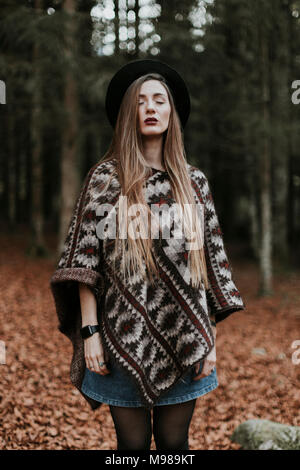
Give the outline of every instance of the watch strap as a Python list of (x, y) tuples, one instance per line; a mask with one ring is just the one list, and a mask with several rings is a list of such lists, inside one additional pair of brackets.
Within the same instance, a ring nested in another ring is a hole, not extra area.
[(83, 339), (85, 339), (91, 336), (96, 332), (99, 332), (100, 330), (100, 329), (99, 325), (89, 325), (82, 327), (80, 330), (81, 335)]

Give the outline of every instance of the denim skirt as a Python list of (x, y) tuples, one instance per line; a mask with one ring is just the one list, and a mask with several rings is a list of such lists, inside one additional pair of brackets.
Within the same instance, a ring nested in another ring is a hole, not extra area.
[[(144, 406), (140, 398), (137, 386), (124, 371), (119, 365), (110, 362), (109, 370), (111, 374), (101, 375), (86, 368), (84, 377), (81, 388), (82, 392), (91, 398), (102, 403), (118, 406), (129, 407), (140, 407)], [(154, 406), (158, 406), (185, 402), (201, 396), (217, 388), (219, 384), (215, 367), (207, 377), (194, 381), (193, 378), (197, 375), (194, 368), (185, 373), (166, 393), (161, 396)], [(200, 371), (203, 369), (204, 359), (200, 365)]]

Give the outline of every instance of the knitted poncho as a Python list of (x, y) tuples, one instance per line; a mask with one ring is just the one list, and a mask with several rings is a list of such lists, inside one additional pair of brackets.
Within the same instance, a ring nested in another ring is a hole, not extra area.
[[(154, 288), (137, 273), (125, 284), (121, 275), (113, 273), (110, 260), (111, 244), (97, 236), (96, 227), (101, 218), (96, 211), (99, 204), (116, 204), (121, 191), (117, 176), (113, 177), (108, 189), (101, 196), (101, 190), (110, 176), (116, 160), (97, 162), (89, 171), (83, 184), (69, 227), (63, 250), (56, 269), (51, 278), (50, 282), (59, 321), (58, 329), (71, 340), (73, 347), (70, 375), (71, 381), (94, 410), (102, 404), (85, 395), (81, 390), (86, 365), (84, 357), (84, 340), (80, 337), (81, 313), (78, 281), (90, 286), (97, 299), (97, 314), (103, 346), (111, 359), (124, 368), (129, 380), (135, 380), (144, 406), (149, 408), (192, 367), (205, 358), (215, 345), (210, 316), (215, 315), (215, 322), (223, 321), (230, 314), (246, 307), (233, 280), (232, 272), (224, 246), (222, 233), (206, 176), (200, 169), (187, 164), (196, 204), (202, 204), (204, 208), (204, 241), (209, 287), (194, 288), (191, 284), (184, 239), (153, 239), (153, 249), (160, 274)], [(145, 199), (148, 204), (173, 204), (169, 173), (153, 168), (145, 183)]]

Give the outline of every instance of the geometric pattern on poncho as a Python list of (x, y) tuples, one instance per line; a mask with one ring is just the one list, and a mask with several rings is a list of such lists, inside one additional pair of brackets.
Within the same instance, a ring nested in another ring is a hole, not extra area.
[[(77, 282), (82, 282), (90, 286), (97, 299), (97, 310), (103, 344), (111, 360), (121, 366), (127, 374), (129, 380), (133, 380), (137, 387), (144, 406), (150, 408), (190, 369), (198, 362), (204, 359), (214, 346), (214, 339), (209, 316), (214, 315), (217, 322), (234, 312), (246, 308), (233, 279), (233, 274), (225, 249), (222, 233), (207, 179), (202, 171), (195, 167), (187, 164), (196, 205), (200, 204), (204, 211), (204, 245), (209, 287), (194, 288), (190, 283), (191, 276), (188, 265), (184, 238), (172, 239), (174, 224), (170, 227), (170, 239), (158, 238), (153, 240), (153, 251), (159, 274), (153, 287), (140, 273), (134, 273), (125, 283), (119, 269), (113, 269), (112, 258), (112, 244), (97, 237), (96, 225), (103, 220), (103, 215), (97, 215), (97, 207), (103, 203), (116, 204), (120, 194), (120, 185), (115, 176), (105, 194), (100, 193), (114, 168), (114, 161), (97, 163), (87, 175), (78, 198), (58, 266), (51, 279), (51, 288), (54, 296), (60, 331), (69, 337), (73, 345), (73, 356), (71, 366), (71, 380), (94, 409), (101, 405), (82, 393), (80, 389), (84, 374), (85, 366), (83, 341), (79, 333), (81, 317)], [(145, 184), (145, 198), (147, 203), (170, 207), (174, 204), (168, 172), (153, 169)], [(122, 265), (117, 258), (116, 267)], [(104, 215), (109, 221), (110, 214)]]

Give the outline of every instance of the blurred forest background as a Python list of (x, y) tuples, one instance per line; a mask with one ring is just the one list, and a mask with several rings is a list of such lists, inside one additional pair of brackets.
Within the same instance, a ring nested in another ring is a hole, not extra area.
[(105, 114), (104, 103), (107, 86), (114, 73), (129, 60), (152, 58), (167, 62), (183, 75), (191, 92), (192, 110), (184, 135), (188, 161), (204, 169), (210, 181), (226, 240), (234, 243), (243, 242), (243, 253), (259, 265), (262, 293), (271, 292), (273, 269), (293, 269), (299, 260), (300, 212), (300, 182), (299, 133), (300, 107), (292, 98), (300, 84), (300, 36), (300, 0), (180, 0), (102, 0), (2, 0), (0, 6), (0, 79), (6, 84), (6, 101), (0, 107), (0, 135), (1, 143), (0, 192), (1, 222), (4, 231), (28, 233), (28, 253), (42, 255), (49, 252), (45, 234), (58, 233), (57, 251), (61, 249), (80, 185), (89, 168), (104, 155), (113, 133)]

